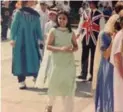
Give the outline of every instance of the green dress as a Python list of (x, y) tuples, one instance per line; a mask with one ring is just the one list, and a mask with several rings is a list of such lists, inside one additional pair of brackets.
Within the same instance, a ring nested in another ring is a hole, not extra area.
[[(73, 96), (75, 92), (75, 87), (76, 83), (75, 85), (76, 69), (74, 59), (74, 55), (73, 53), (61, 52), (52, 52), (51, 57), (53, 63), (51, 64), (53, 64), (50, 76), (52, 77), (50, 77), (49, 86), (48, 95), (51, 96)], [(63, 31), (57, 28), (52, 28), (50, 32), (52, 32), (55, 38), (54, 45), (55, 46), (61, 47), (62, 46), (72, 45), (72, 34), (74, 33), (67, 31), (69, 30)]]
[(13, 19), (11, 27), (11, 39), (15, 41), (15, 45), (13, 49), (12, 64), (12, 73), (16, 76), (22, 76), (20, 75), (27, 76), (37, 76), (39, 70), (40, 64), (40, 56), (38, 44), (38, 40), (42, 40), (42, 35), (40, 26), (40, 22), (39, 18), (40, 18), (39, 14), (31, 8), (25, 7), (23, 7), (23, 8), (17, 11)]

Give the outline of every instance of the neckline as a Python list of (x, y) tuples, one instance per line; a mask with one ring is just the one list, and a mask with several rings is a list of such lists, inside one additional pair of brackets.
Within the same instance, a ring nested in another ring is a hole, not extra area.
[(40, 17), (40, 16), (37, 11), (36, 11), (33, 9), (29, 7), (23, 7), (20, 9), (19, 10), (23, 12), (24, 11), (28, 12), (29, 13), (38, 17)]
[(65, 28), (58, 27), (57, 29), (63, 32), (69, 31), (67, 30), (69, 29)]

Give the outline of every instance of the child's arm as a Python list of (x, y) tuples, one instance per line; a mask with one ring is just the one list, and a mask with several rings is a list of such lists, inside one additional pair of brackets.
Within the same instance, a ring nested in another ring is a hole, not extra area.
[(114, 59), (116, 68), (118, 69), (119, 73), (123, 80), (123, 71), (122, 58), (121, 53), (118, 53), (114, 55)]
[(72, 40), (73, 47), (72, 50), (73, 52), (78, 50), (78, 45), (76, 39), (75, 33), (73, 33)]

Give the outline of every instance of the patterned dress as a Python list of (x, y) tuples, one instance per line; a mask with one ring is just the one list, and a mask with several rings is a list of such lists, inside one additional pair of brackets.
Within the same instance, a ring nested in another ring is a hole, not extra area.
[[(52, 69), (50, 75), (51, 77), (49, 82), (49, 86), (48, 95), (51, 96), (73, 96), (75, 92), (75, 83), (76, 71), (74, 59), (74, 55), (73, 53), (61, 52), (52, 52), (51, 57), (53, 64)], [(55, 38), (54, 45), (55, 46), (59, 47), (63, 46), (72, 45), (72, 33), (73, 35), (72, 31), (71, 33), (67, 30), (63, 31), (57, 28), (52, 28), (50, 32), (52, 32)]]

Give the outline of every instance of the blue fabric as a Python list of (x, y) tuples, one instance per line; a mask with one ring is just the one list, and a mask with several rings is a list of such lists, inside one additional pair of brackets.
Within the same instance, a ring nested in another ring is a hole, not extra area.
[(110, 17), (112, 15), (112, 11), (109, 7), (108, 9), (104, 9), (103, 12), (103, 14)]
[(109, 46), (111, 42), (111, 39), (108, 34), (104, 33), (102, 35), (101, 42), (101, 46), (100, 50), (103, 51), (105, 51)]
[[(113, 96), (113, 65), (107, 60), (103, 57), (103, 54), (102, 57), (98, 73), (97, 82), (96, 94), (95, 103), (96, 112), (114, 112), (113, 109), (114, 111)], [(105, 33), (103, 33), (101, 40), (101, 48), (100, 48), (102, 52), (106, 50), (109, 46), (111, 42), (111, 38)]]
[(31, 14), (25, 11), (17, 11), (13, 20), (11, 28), (11, 39), (15, 41), (15, 47), (13, 49), (13, 58), (12, 69), (12, 73), (16, 76), (18, 76), (22, 74), (26, 76), (33, 76), (37, 75), (38, 71), (39, 71), (40, 63), (40, 55), (39, 51), (38, 40), (42, 40), (42, 36), (41, 32), (40, 23), (39, 17)]

